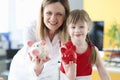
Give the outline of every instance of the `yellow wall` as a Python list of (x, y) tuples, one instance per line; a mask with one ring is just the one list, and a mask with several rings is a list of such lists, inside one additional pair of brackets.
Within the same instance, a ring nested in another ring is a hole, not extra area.
[(105, 22), (104, 25), (104, 35), (105, 33), (104, 38), (104, 48), (110, 48), (111, 46), (108, 47), (108, 40), (109, 40), (107, 36), (106, 35), (107, 31), (112, 23), (116, 21), (118, 22), (116, 23), (120, 23), (120, 8), (119, 10), (120, 6), (120, 0), (83, 0), (83, 9), (85, 9), (89, 14), (92, 20), (95, 21), (103, 20)]
[[(93, 21), (99, 21), (103, 20), (104, 22), (104, 48), (112, 48), (112, 46), (108, 46), (108, 41), (109, 39), (106, 35), (107, 32), (110, 27), (111, 24), (116, 21), (116, 22), (120, 24), (120, 8), (119, 10), (120, 6), (120, 0), (83, 0), (83, 9), (85, 9), (88, 13)], [(119, 80), (120, 74), (120, 73), (114, 73), (110, 72), (111, 80)], [(100, 80), (99, 76), (97, 72), (98, 71), (93, 71), (92, 80)]]

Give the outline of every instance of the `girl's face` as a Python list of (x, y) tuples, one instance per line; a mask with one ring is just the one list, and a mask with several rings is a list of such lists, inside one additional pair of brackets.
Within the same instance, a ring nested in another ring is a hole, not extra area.
[(56, 2), (56, 3), (49, 4), (46, 6), (45, 7), (43, 13), (43, 15), (44, 23), (49, 30), (53, 32), (55, 32), (63, 23), (65, 15), (65, 11), (64, 7), (60, 2)]
[(87, 24), (88, 23), (79, 21), (75, 24), (72, 24), (68, 25), (68, 32), (71, 38), (71, 40), (77, 41), (75, 40), (79, 41), (77, 40), (84, 41), (85, 41), (87, 33), (88, 33), (89, 29)]

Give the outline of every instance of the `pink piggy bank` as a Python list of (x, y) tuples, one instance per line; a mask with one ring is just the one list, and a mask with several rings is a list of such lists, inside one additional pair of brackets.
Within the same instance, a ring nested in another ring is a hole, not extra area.
[(48, 57), (48, 51), (49, 53), (48, 47), (45, 40), (42, 40), (38, 42), (28, 41), (28, 43), (27, 43), (30, 48), (29, 51), (30, 55), (34, 58), (37, 57), (41, 58), (41, 59), (46, 57), (47, 55)]

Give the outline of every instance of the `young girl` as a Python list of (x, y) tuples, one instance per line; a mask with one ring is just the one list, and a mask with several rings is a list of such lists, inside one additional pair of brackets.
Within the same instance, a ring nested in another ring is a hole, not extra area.
[(101, 80), (110, 80), (110, 78), (107, 72), (104, 67), (101, 58), (100, 60), (99, 52), (96, 46), (90, 41), (89, 34), (91, 27), (91, 20), (89, 16), (85, 10), (73, 10), (68, 17), (67, 22), (67, 31), (69, 35), (67, 40), (68, 42), (63, 45), (61, 49), (62, 63), (61, 68), (60, 68), (62, 72), (66, 74), (68, 76), (69, 80), (90, 80), (92, 72), (92, 68), (93, 64), (95, 64), (99, 73)]

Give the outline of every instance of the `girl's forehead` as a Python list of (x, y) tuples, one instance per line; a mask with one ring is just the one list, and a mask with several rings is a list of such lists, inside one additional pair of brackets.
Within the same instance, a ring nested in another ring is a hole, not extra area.
[(72, 22), (68, 25), (86, 25), (88, 24), (84, 21), (80, 21), (80, 20), (74, 23)]

